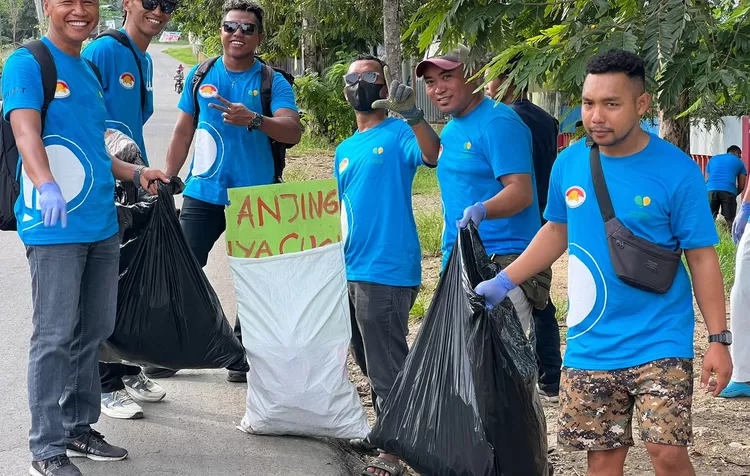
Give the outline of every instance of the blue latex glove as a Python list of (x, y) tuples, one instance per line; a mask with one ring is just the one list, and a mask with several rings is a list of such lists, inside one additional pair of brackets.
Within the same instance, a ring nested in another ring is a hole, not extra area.
[(464, 211), (463, 218), (459, 222), (459, 228), (466, 228), (468, 225), (470, 220), (474, 222), (475, 226), (479, 226), (480, 222), (485, 219), (487, 214), (487, 210), (483, 203), (479, 202), (471, 206), (467, 207)]
[(743, 202), (738, 215), (735, 218), (732, 229), (732, 234), (734, 243), (738, 244), (744, 232), (750, 216), (750, 202)]
[(491, 309), (505, 299), (508, 293), (516, 287), (504, 271), (501, 271), (495, 278), (481, 282), (475, 289), (476, 293), (485, 297), (488, 309)]
[(62, 227), (65, 228), (67, 225), (67, 217), (66, 202), (62, 195), (60, 188), (55, 182), (44, 182), (38, 189), (40, 206), (45, 227), (56, 226), (59, 218)]

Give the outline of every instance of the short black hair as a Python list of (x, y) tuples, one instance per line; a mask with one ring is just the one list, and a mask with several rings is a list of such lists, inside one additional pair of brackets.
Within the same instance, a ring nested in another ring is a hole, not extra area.
[(387, 65), (384, 61), (376, 56), (367, 53), (363, 53), (355, 57), (352, 63), (359, 61), (373, 61), (378, 63), (381, 67), (381, 73), (385, 74), (384, 70)]
[(243, 0), (226, 0), (223, 6), (223, 15), (226, 16), (230, 11), (239, 10), (249, 12), (254, 14), (258, 21), (258, 29), (259, 33), (263, 33), (263, 20), (264, 12), (261, 6), (253, 1)]
[(599, 54), (590, 59), (587, 65), (586, 72), (587, 75), (591, 74), (595, 75), (613, 73), (624, 73), (632, 80), (639, 82), (643, 87), (645, 92), (646, 79), (645, 72), (645, 63), (643, 59), (634, 53), (618, 49), (614, 49)]
[(740, 147), (736, 145), (732, 145), (727, 149), (727, 153), (734, 153), (741, 154), (742, 152)]

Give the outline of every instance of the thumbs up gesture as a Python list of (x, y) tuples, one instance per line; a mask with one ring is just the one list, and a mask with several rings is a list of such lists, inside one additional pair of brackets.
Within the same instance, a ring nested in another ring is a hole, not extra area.
[(375, 109), (386, 109), (401, 115), (411, 125), (415, 125), (423, 119), (424, 115), (422, 111), (416, 107), (416, 96), (413, 89), (397, 80), (392, 80), (389, 69), (386, 65), (383, 69), (385, 82), (389, 85), (388, 92), (388, 98), (375, 101), (371, 106)]

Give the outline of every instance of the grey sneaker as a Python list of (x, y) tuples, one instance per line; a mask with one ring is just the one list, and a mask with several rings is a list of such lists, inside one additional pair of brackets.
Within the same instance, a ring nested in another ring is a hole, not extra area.
[(66, 439), (67, 457), (85, 457), (94, 461), (119, 461), (127, 458), (128, 453), (125, 449), (114, 446), (104, 441), (104, 436), (96, 431), (92, 430), (81, 435), (74, 439)]
[(82, 476), (82, 474), (75, 465), (71, 462), (67, 456), (63, 455), (59, 455), (40, 461), (33, 461), (29, 470), (29, 474), (33, 476)]

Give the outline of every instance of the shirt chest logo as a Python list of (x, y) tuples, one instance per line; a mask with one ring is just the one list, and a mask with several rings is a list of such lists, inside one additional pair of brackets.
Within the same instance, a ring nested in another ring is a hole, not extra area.
[(135, 79), (134, 75), (128, 72), (122, 74), (119, 78), (119, 82), (123, 88), (130, 90), (135, 86)]
[(206, 84), (199, 87), (199, 95), (204, 98), (211, 98), (215, 96), (218, 92), (218, 90), (215, 85), (210, 84)]
[(349, 160), (348, 158), (344, 158), (339, 164), (338, 169), (340, 174), (344, 172), (347, 168), (349, 165)]
[(70, 96), (70, 90), (68, 84), (64, 81), (58, 79), (56, 86), (55, 96), (54, 94), (55, 99), (59, 99), (66, 98)]
[(572, 209), (579, 207), (585, 202), (586, 198), (586, 192), (582, 187), (578, 186), (570, 186), (565, 193), (565, 200), (568, 207)]

